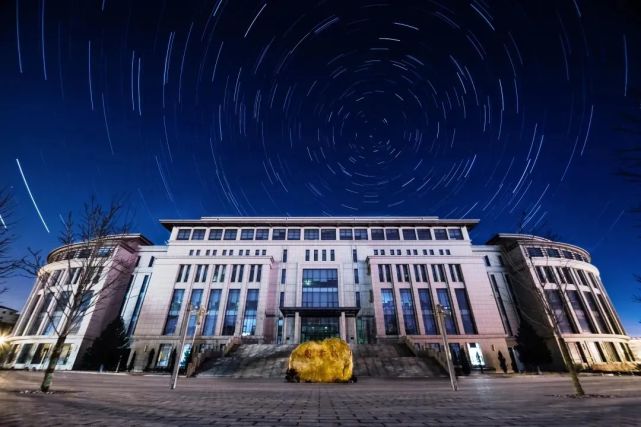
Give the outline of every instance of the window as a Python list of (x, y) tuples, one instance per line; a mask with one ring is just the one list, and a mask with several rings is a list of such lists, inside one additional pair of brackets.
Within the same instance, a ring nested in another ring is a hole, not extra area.
[(575, 282), (572, 274), (570, 269), (567, 267), (563, 267), (562, 270), (563, 273), (568, 284), (575, 284)]
[(224, 234), (224, 240), (236, 240), (237, 236), (237, 229), (225, 229)]
[(316, 250), (313, 250), (313, 259), (314, 261), (318, 261), (318, 250), (314, 249)]
[(357, 262), (357, 249), (352, 249), (352, 260), (354, 263)]
[(175, 333), (180, 312), (183, 300), (185, 289), (174, 289), (171, 301), (170, 306), (165, 325), (163, 335), (172, 335)]
[(135, 329), (140, 312), (142, 304), (144, 300), (146, 293), (149, 277), (149, 275), (145, 275), (139, 292), (137, 297), (132, 316), (127, 329), (127, 336), (131, 336)]
[(50, 292), (48, 292), (45, 297), (43, 303), (39, 309), (38, 315), (36, 316), (35, 321), (31, 324), (29, 329), (27, 335), (37, 335), (41, 325), (47, 314), (50, 305), (54, 295)]
[(111, 253), (113, 249), (112, 247), (100, 247), (97, 252), (97, 257), (108, 257)]
[(155, 261), (155, 257), (153, 256), (151, 256), (148, 264), (148, 267), (152, 267)]
[(400, 240), (399, 230), (397, 229), (385, 229), (385, 233), (387, 241), (388, 240)]
[(434, 231), (435, 240), (448, 240), (447, 230), (443, 228), (435, 228)]
[(210, 336), (215, 335), (215, 330), (219, 308), (220, 301), (221, 291), (220, 289), (212, 289), (210, 293), (209, 300), (205, 317), (202, 333), (200, 333), (204, 336)]
[(189, 240), (191, 232), (191, 229), (179, 229), (177, 235), (177, 240)]
[(322, 253), (321, 261), (322, 259), (322, 261), (326, 261), (327, 259), (327, 252), (324, 248), (321, 253)]
[(273, 229), (272, 234), (272, 240), (285, 240), (286, 232), (286, 230), (281, 228), (277, 229)]
[(222, 229), (211, 229), (209, 233), (208, 240), (221, 240), (223, 231)]
[[(89, 309), (91, 301), (93, 297), (94, 291), (90, 290), (85, 292), (82, 296), (81, 304), (78, 310), (78, 315), (72, 320), (72, 324), (69, 331), (69, 334), (77, 334), (80, 328), (83, 319), (87, 310)], [(139, 302), (137, 301), (132, 318), (133, 322), (135, 317), (137, 321), (138, 312), (137, 314), (136, 310), (137, 307), (139, 312)], [(149, 276), (146, 274), (143, 283), (143, 287), (146, 287), (146, 283)], [(138, 299), (140, 301), (140, 293)]]
[(256, 229), (255, 240), (268, 240), (269, 238), (269, 229), (266, 228)]
[(592, 293), (587, 291), (583, 292), (589, 308), (597, 324), (599, 329), (598, 333), (604, 333), (602, 334), (612, 333), (610, 329), (607, 325), (599, 309)]
[(400, 289), (399, 292), (400, 293), (401, 305), (403, 315), (405, 330), (406, 335), (418, 335), (419, 333), (415, 315), (412, 291), (409, 289)]
[(264, 250), (261, 250), (261, 256), (266, 256), (266, 249), (262, 249)]
[(497, 255), (497, 256), (499, 263), (500, 266), (504, 266), (504, 261), (502, 256), (501, 255)]
[(447, 289), (437, 289), (437, 296), (439, 303), (446, 311), (444, 318), (445, 327), (447, 334), (457, 334), (456, 324), (454, 320), (454, 309), (451, 304), (450, 297)]
[(214, 272), (212, 278), (212, 282), (217, 282), (221, 283), (224, 282), (225, 278), (225, 273), (226, 267), (227, 266), (218, 264), (214, 266)]
[(242, 282), (243, 280), (244, 265), (241, 265), (235, 264), (233, 265), (232, 266), (232, 271), (230, 281), (233, 282)]
[(546, 275), (547, 281), (550, 283), (558, 283), (557, 281), (553, 270), (552, 267), (548, 266), (545, 266), (543, 267)]
[(459, 228), (451, 228), (453, 229), (448, 229), (448, 233), (449, 239), (454, 240), (463, 240), (463, 234), (461, 229)]
[(288, 229), (287, 232), (287, 240), (300, 240), (300, 229)]
[(429, 279), (428, 278), (427, 268), (426, 265), (422, 264), (418, 267), (420, 268), (421, 278), (421, 282), (423, 282), (427, 283)]
[(354, 282), (355, 284), (359, 284), (359, 275), (358, 268), (355, 268), (354, 271)]
[(244, 316), (243, 321), (243, 325), (241, 335), (244, 336), (250, 336), (255, 334), (256, 326), (257, 313), (258, 301), (258, 297), (259, 289), (248, 289), (247, 293)]
[(360, 292), (356, 291), (358, 292), (355, 292), (355, 300), (356, 306), (357, 308), (361, 308), (361, 303)]
[(496, 301), (499, 308), (505, 332), (512, 337), (513, 331), (509, 322), (505, 305), (498, 286), (495, 276), (492, 274), (490, 274), (490, 280), (493, 288)]
[(335, 251), (336, 250), (332, 249), (330, 251), (330, 261), (335, 261)]
[(254, 236), (254, 229), (241, 229), (241, 234), (240, 239), (243, 240), (253, 240)]
[(238, 314), (238, 307), (240, 296), (240, 289), (230, 289), (228, 293), (228, 297), (227, 301), (226, 310), (223, 323), (222, 336), (230, 336), (234, 335), (237, 316)]
[(401, 273), (401, 265), (397, 264), (395, 267), (396, 269), (397, 281), (399, 282), (403, 282), (403, 277)]
[(204, 240), (205, 234), (206, 229), (194, 229), (191, 238), (191, 240)]
[(59, 328), (63, 326), (62, 323), (64, 323), (63, 317), (63, 313), (64, 313), (71, 295), (71, 291), (64, 291), (59, 295), (58, 295), (56, 303), (53, 310), (49, 316), (50, 318), (42, 334), (46, 336), (50, 336), (59, 331)]
[(418, 240), (432, 240), (430, 229), (417, 229), (417, 232)]
[(395, 301), (393, 291), (392, 289), (381, 289), (381, 300), (383, 309), (385, 333), (387, 335), (398, 335), (398, 327), (397, 322)]
[(470, 307), (468, 297), (465, 289), (459, 289), (455, 289), (455, 293), (461, 317), (463, 328), (465, 334), (476, 334), (477, 332), (475, 324), (473, 315)]
[(190, 272), (191, 265), (180, 264), (176, 280), (177, 283), (186, 282), (188, 281)]
[(338, 307), (338, 276), (337, 269), (303, 269), (303, 276), (302, 307)]
[(550, 248), (546, 249), (547, 254), (549, 257), (560, 258), (560, 254), (558, 250), (553, 248)]
[(258, 264), (255, 264), (250, 266), (250, 273), (248, 281), (251, 282), (261, 282), (262, 265)]
[(336, 240), (336, 229), (322, 229), (321, 232), (321, 240)]
[(445, 276), (445, 272), (444, 265), (440, 264), (432, 264), (431, 266), (433, 278), (435, 282), (444, 282), (446, 281)]
[(161, 344), (159, 348), (158, 357), (156, 365), (157, 368), (167, 368), (169, 365), (169, 360), (171, 356), (172, 344)]
[(189, 316), (187, 330), (187, 335), (191, 336), (195, 335), (196, 331), (198, 313), (192, 312), (190, 310), (199, 310), (201, 306), (201, 302), (203, 293), (203, 289), (193, 289), (190, 300), (190, 304), (188, 307), (189, 312)]
[(371, 236), (372, 240), (383, 240), (385, 239), (384, 230), (382, 229), (371, 229)]
[(339, 232), (339, 236), (340, 240), (353, 240), (353, 233), (352, 229), (340, 229)]
[(589, 284), (586, 276), (584, 271), (582, 270), (575, 270), (576, 273), (579, 278), (580, 284), (584, 286), (589, 287)]
[(288, 251), (287, 249), (283, 249), (282, 254), (282, 261), (283, 263), (287, 263), (288, 255)]
[(368, 240), (368, 234), (367, 229), (355, 229), (354, 232), (354, 240)]
[(566, 333), (577, 333), (569, 318), (569, 315), (563, 302), (560, 292), (557, 290), (552, 290), (550, 289), (545, 291), (546, 298), (551, 310), (552, 310), (555, 318), (558, 323), (561, 332)]
[(490, 266), (491, 266), (490, 260), (489, 256), (485, 255), (484, 258), (485, 265), (489, 267)]
[(285, 284), (286, 280), (286, 269), (282, 269), (281, 272), (281, 278), (280, 282), (281, 284)]
[(16, 361), (16, 364), (27, 364), (30, 362), (31, 352), (33, 345), (32, 343), (28, 343), (23, 345)]
[(529, 257), (543, 257), (544, 255), (542, 249), (538, 247), (528, 247), (527, 249), (527, 253)]
[(402, 229), (402, 233), (404, 241), (405, 240), (417, 240), (416, 230), (414, 229)]
[(418, 291), (422, 314), (425, 331), (425, 335), (438, 335), (438, 330), (432, 303), (432, 300), (429, 289), (419, 289)]
[(463, 282), (463, 276), (461, 266), (460, 264), (451, 264), (449, 265), (450, 273), (453, 282)]
[(567, 292), (568, 298), (576, 316), (580, 327), (583, 333), (588, 333), (586, 332), (594, 333), (596, 332), (590, 321), (586, 312), (585, 307), (579, 295), (578, 291), (572, 290)]
[(319, 229), (305, 229), (304, 232), (304, 239), (307, 240), (319, 240)]
[(305, 251), (305, 261), (310, 261), (310, 251), (311, 250), (307, 249)]

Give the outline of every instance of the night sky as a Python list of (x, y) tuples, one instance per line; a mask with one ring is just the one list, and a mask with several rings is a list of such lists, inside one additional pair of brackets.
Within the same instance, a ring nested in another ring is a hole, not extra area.
[[(641, 77), (641, 9), (636, 1), (555, 0), (551, 1), (276, 1), (29, 1), (4, 0), (0, 5), (0, 187), (10, 188), (16, 198), (11, 227), (17, 237), (14, 252), (22, 255), (28, 245), (46, 252), (56, 246), (62, 215), (78, 208), (94, 193), (104, 201), (124, 195), (135, 216), (135, 229), (161, 245), (168, 236), (157, 219), (228, 215), (430, 215), (446, 218), (481, 218), (481, 224), (471, 233), (475, 243), (482, 244), (495, 233), (522, 230), (556, 237), (589, 250), (630, 335), (641, 335), (641, 305), (633, 303), (632, 294), (640, 292), (633, 275), (641, 273), (641, 215), (631, 212), (641, 199), (641, 190), (618, 176), (623, 149), (635, 143), (634, 135), (620, 131), (626, 116), (639, 114)], [(11, 279), (0, 303), (21, 309), (31, 287), (30, 279)]]

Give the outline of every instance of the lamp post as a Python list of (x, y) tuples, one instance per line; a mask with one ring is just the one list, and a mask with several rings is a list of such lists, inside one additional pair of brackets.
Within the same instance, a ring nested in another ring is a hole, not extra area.
[[(197, 314), (196, 325), (200, 324), (200, 319), (202, 312), (204, 311), (190, 304), (189, 308), (184, 319), (183, 320), (181, 328), (181, 340), (180, 345), (176, 353), (176, 357), (173, 368), (172, 373), (170, 389), (175, 389), (176, 387), (178, 375), (180, 367), (180, 363), (183, 356), (184, 347), (186, 339), (188, 328), (189, 320), (192, 314)], [(191, 351), (193, 351), (193, 339), (192, 342), (192, 347)], [(195, 336), (196, 331), (194, 331), (194, 340)]]
[(437, 304), (436, 307), (439, 330), (441, 331), (442, 338), (445, 351), (449, 375), (451, 384), (453, 391), (457, 391), (458, 387), (453, 364), (451, 354), (448, 343), (446, 331), (444, 325), (444, 319), (445, 315), (451, 313), (449, 309), (445, 307), (440, 304)]

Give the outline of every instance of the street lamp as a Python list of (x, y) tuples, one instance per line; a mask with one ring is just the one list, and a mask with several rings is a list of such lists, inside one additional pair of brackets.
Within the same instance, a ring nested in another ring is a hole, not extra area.
[(451, 314), (451, 311), (446, 307), (440, 304), (436, 304), (436, 309), (439, 329), (441, 333), (447, 361), (448, 371), (450, 379), (451, 384), (453, 391), (457, 391), (458, 387), (453, 364), (451, 354), (448, 343), (446, 331), (444, 325), (444, 318), (446, 314)]
[(175, 389), (176, 387), (178, 375), (180, 367), (180, 363), (183, 356), (184, 347), (186, 339), (188, 327), (189, 320), (192, 314), (196, 314), (196, 327), (194, 331), (194, 335), (192, 341), (192, 347), (190, 351), (194, 352), (193, 351), (193, 343), (195, 339), (196, 329), (200, 323), (201, 317), (205, 310), (197, 308), (190, 304), (182, 323), (181, 332), (182, 337), (181, 342), (179, 348), (179, 352), (177, 351), (172, 373), (170, 389)]

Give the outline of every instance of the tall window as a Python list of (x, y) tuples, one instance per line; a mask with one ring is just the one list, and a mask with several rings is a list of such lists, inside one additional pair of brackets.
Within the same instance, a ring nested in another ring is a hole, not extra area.
[(357, 262), (357, 249), (353, 249), (352, 252), (352, 260), (353, 262)]
[(174, 289), (171, 301), (170, 306), (165, 325), (163, 335), (172, 335), (175, 333), (178, 320), (183, 300), (184, 294), (185, 289)]
[(131, 319), (128, 326), (127, 332), (127, 336), (131, 336), (135, 329), (140, 312), (141, 308), (146, 293), (149, 277), (149, 275), (145, 275), (136, 301)]
[(330, 251), (330, 261), (335, 261), (335, 251), (336, 250), (332, 249)]
[(195, 282), (198, 282), (202, 283), (206, 282), (206, 278), (208, 270), (208, 265), (202, 264), (200, 264), (196, 266)]
[(54, 295), (50, 292), (48, 292), (45, 297), (43, 303), (40, 308), (38, 314), (35, 319), (35, 320), (31, 325), (28, 331), (27, 335), (34, 335), (38, 334), (38, 332), (43, 321), (47, 314), (50, 305)]
[(244, 315), (242, 332), (242, 336), (255, 335), (257, 313), (258, 297), (259, 289), (248, 289), (247, 292), (246, 302)]
[(586, 332), (595, 333), (594, 328), (591, 323), (586, 312), (584, 305), (580, 298), (578, 291), (572, 290), (567, 292), (568, 298), (576, 316), (578, 321), (579, 325), (584, 333)]
[(288, 257), (288, 251), (287, 249), (283, 249), (282, 254), (282, 261), (283, 263), (287, 263)]
[(599, 310), (595, 299), (591, 292), (585, 292), (583, 293), (588, 304), (588, 306), (598, 326), (599, 332), (605, 334), (612, 333), (610, 329), (604, 319)]
[(392, 289), (381, 289), (381, 296), (383, 311), (384, 322), (385, 332), (386, 335), (398, 335), (398, 329), (395, 303), (393, 291)]
[[(191, 295), (189, 308), (193, 310), (199, 310), (201, 306), (202, 297), (203, 293), (203, 289), (193, 289)], [(191, 336), (195, 334), (196, 331), (197, 313), (190, 313), (189, 315), (187, 331), (187, 335)]]
[(230, 289), (228, 295), (226, 310), (224, 318), (222, 334), (224, 336), (231, 336), (234, 334), (237, 316), (238, 314), (238, 307), (240, 295), (240, 289)]
[(500, 292), (495, 276), (493, 274), (489, 274), (490, 278), (498, 306), (500, 310), (501, 318), (503, 322), (504, 328), (508, 335), (513, 335), (513, 331), (511, 327), (503, 299)]
[(438, 335), (438, 330), (437, 325), (433, 308), (431, 295), (429, 289), (419, 289), (418, 291), (425, 331), (425, 335)]
[(560, 292), (557, 290), (550, 289), (545, 291), (545, 293), (547, 300), (561, 331), (565, 333), (577, 333), (569, 318), (569, 315), (563, 302)]
[[(75, 319), (72, 319), (73, 322), (69, 330), (69, 334), (77, 334), (80, 328), (83, 319), (90, 305), (94, 292), (92, 291), (88, 291), (83, 294), (82, 299), (80, 306), (78, 310), (78, 314)], [(133, 314), (136, 315), (135, 309)]]
[(285, 284), (286, 282), (286, 269), (282, 269), (281, 272), (281, 284)]
[[(13, 334), (16, 336), (23, 335), (23, 331), (25, 331), (27, 325), (33, 314), (35, 309), (37, 308), (41, 298), (41, 294), (37, 294), (34, 298), (28, 308), (25, 312), (18, 327)], [(8, 359), (7, 362), (11, 362)]]
[(212, 282), (216, 282), (220, 283), (224, 282), (225, 278), (225, 275), (226, 265), (222, 265), (218, 264), (214, 266), (214, 271), (212, 277)]
[(454, 282), (463, 282), (463, 276), (461, 266), (460, 264), (450, 264), (449, 266), (451, 277)]
[(307, 249), (305, 251), (305, 261), (310, 261), (310, 251), (311, 250)]
[(433, 277), (435, 282), (444, 282), (446, 281), (445, 276), (445, 272), (444, 265), (440, 264), (432, 264), (431, 266)]
[(302, 302), (302, 307), (338, 307), (338, 276), (337, 269), (303, 269), (303, 279)]
[(451, 303), (450, 297), (447, 289), (437, 289), (437, 297), (440, 303), (447, 311), (444, 317), (444, 321), (446, 332), (449, 334), (457, 334), (457, 330), (456, 325), (454, 318), (454, 308)]
[(55, 333), (61, 325), (62, 318), (70, 296), (72, 292), (68, 291), (63, 291), (58, 297), (55, 307), (50, 316), (50, 319), (42, 334), (47, 336)]
[(456, 298), (458, 303), (458, 307), (460, 312), (463, 328), (465, 334), (476, 334), (477, 332), (473, 315), (471, 308), (469, 304), (469, 300), (465, 289), (460, 289), (455, 289)]
[(419, 335), (416, 319), (412, 291), (409, 289), (399, 289), (400, 295), (405, 329), (407, 335)]
[(355, 284), (359, 284), (359, 275), (358, 268), (355, 268), (354, 271), (354, 282)]
[(189, 277), (191, 265), (180, 264), (179, 267), (178, 273), (176, 278), (176, 282), (179, 283), (183, 282), (187, 282)]
[(221, 291), (220, 289), (212, 289), (210, 293), (209, 300), (205, 317), (202, 333), (203, 336), (210, 336), (215, 335), (215, 330), (219, 308), (220, 301)]

